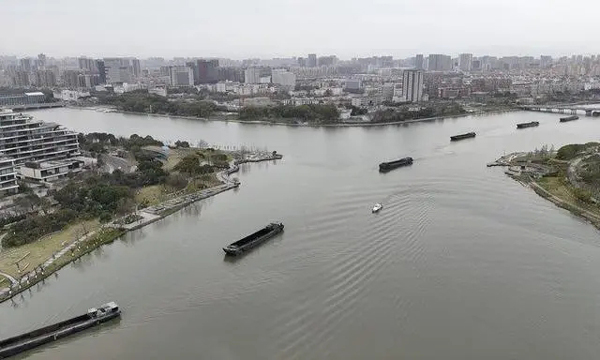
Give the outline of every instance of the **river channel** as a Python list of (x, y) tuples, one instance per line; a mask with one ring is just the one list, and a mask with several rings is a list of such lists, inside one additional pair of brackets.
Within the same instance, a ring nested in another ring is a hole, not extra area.
[[(39, 286), (0, 306), (0, 339), (84, 312), (90, 307), (114, 300), (123, 308), (122, 320), (19, 356), (30, 359), (404, 359), (571, 359), (597, 359), (600, 352), (600, 233), (593, 226), (548, 202), (503, 174), (503, 169), (484, 166), (505, 153), (531, 150), (537, 147), (599, 140), (600, 119), (582, 117), (578, 121), (559, 123), (559, 114), (518, 112), (371, 128), (319, 128), (274, 126), (188, 120), (62, 108), (29, 112), (37, 119), (59, 123), (78, 131), (149, 135), (166, 141), (187, 140), (194, 144), (201, 139), (218, 146), (244, 146), (278, 151), (284, 155), (283, 161), (243, 165), (239, 174), (240, 188), (200, 202), (121, 239), (68, 266)], [(225, 260), (222, 247), (273, 221), (283, 221), (285, 233), (236, 261)], [(378, 173), (378, 163), (412, 155), (415, 164), (384, 174)], [(477, 138), (451, 143), (449, 136), (471, 131), (477, 132)], [(516, 122), (540, 121), (540, 127), (516, 130)], [(371, 214), (370, 209), (378, 201), (385, 206), (379, 214)]]

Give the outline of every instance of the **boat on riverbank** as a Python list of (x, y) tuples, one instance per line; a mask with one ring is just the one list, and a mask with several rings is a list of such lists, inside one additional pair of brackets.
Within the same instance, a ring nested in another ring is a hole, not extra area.
[(579, 119), (579, 116), (575, 115), (570, 116), (561, 118), (560, 117), (560, 122), (567, 122), (577, 120)]
[(284, 227), (283, 223), (272, 223), (254, 233), (243, 238), (229, 245), (223, 249), (227, 255), (236, 256), (257, 246), (268, 240), (283, 231)]
[(451, 141), (457, 141), (470, 138), (474, 138), (476, 135), (476, 133), (474, 132), (468, 132), (470, 133), (461, 134), (453, 136), (450, 137)]
[(412, 165), (413, 161), (413, 157), (406, 157), (401, 159), (389, 162), (384, 162), (379, 164), (379, 171), (382, 172), (387, 172), (397, 168), (405, 166)]
[(15, 355), (42, 345), (68, 336), (87, 329), (116, 318), (121, 315), (121, 311), (116, 303), (110, 302), (98, 308), (92, 308), (85, 314), (51, 325), (23, 334), (0, 341), (0, 359)]
[(517, 127), (517, 129), (529, 128), (530, 127), (535, 127), (539, 126), (539, 122), (535, 121), (531, 121), (533, 122), (524, 123), (520, 123), (516, 125)]

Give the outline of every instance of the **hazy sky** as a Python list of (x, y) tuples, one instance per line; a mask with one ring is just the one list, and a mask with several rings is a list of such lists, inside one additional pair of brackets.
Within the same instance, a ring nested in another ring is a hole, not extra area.
[(1, 27), (0, 54), (24, 56), (43, 52), (50, 56), (161, 56), (165, 57), (182, 56), (227, 57), (231, 58), (304, 56), (311, 51), (321, 55), (336, 54), (343, 59), (359, 56), (377, 55), (412, 56), (416, 53), (448, 53), (471, 52), (477, 55), (523, 55), (600, 54), (600, 43), (597, 39), (600, 1), (595, 0), (292, 0), (57, 0), (0, 0)]

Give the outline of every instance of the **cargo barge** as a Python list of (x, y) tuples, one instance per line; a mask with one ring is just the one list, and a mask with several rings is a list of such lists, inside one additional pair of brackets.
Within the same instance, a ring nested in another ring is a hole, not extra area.
[(450, 137), (451, 141), (456, 141), (470, 138), (474, 138), (476, 135), (476, 133), (474, 132), (470, 132), (468, 133), (452, 136)]
[(42, 345), (68, 336), (79, 332), (116, 318), (120, 316), (121, 312), (117, 304), (112, 301), (97, 308), (89, 309), (87, 313), (55, 324), (51, 325), (23, 334), (0, 341), (0, 359), (15, 355)]
[(530, 127), (535, 127), (539, 126), (539, 122), (535, 121), (531, 121), (533, 122), (523, 123), (521, 123), (517, 124), (517, 129), (529, 128)]
[(227, 255), (237, 256), (259, 245), (273, 237), (283, 231), (284, 227), (283, 223), (271, 223), (264, 228), (259, 230), (254, 233), (243, 238), (229, 245), (223, 249)]
[(401, 159), (389, 162), (384, 162), (379, 164), (379, 171), (382, 172), (387, 172), (400, 167), (405, 166), (412, 165), (413, 161), (413, 157), (406, 157)]
[(579, 116), (575, 115), (570, 116), (561, 118), (560, 117), (560, 122), (567, 122), (577, 120), (579, 119)]

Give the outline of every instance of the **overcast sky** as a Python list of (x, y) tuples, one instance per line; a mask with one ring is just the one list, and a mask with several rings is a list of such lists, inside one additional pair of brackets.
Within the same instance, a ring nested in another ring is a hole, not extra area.
[(301, 56), (314, 52), (320, 55), (336, 54), (343, 59), (359, 56), (380, 55), (408, 57), (418, 53), (445, 53), (454, 55), (464, 51), (480, 55), (600, 54), (600, 43), (597, 39), (600, 1), (596, 0), (294, 0), (52, 0), (0, 0), (0, 55), (32, 56), (42, 52), (50, 56), (160, 56), (170, 58), (176, 56), (227, 57), (235, 59)]

